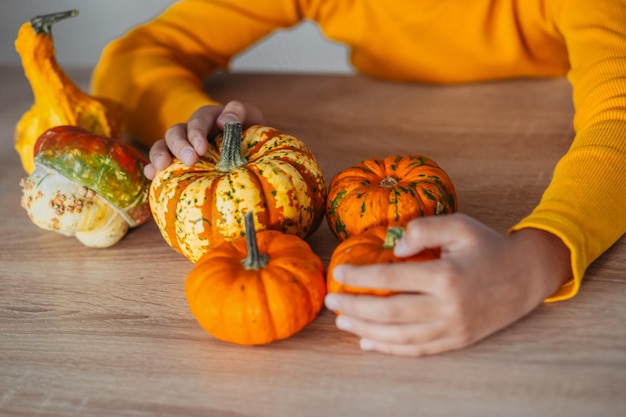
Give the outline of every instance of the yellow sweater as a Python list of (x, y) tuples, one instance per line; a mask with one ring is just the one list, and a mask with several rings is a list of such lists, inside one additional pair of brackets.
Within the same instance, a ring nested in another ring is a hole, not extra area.
[(127, 111), (127, 128), (131, 135), (148, 145), (163, 136), (167, 126), (185, 121), (197, 107), (215, 102), (203, 91), (202, 80), (216, 68), (227, 68), (231, 58), (276, 29), (290, 27), (305, 19), (316, 21), (327, 38), (350, 46), (352, 65), (362, 73), (386, 79), (439, 83), (459, 83), (517, 77), (567, 76), (573, 87), (575, 138), (570, 149), (555, 168), (553, 179), (535, 210), (511, 230), (533, 227), (549, 231), (560, 237), (571, 250), (573, 277), (549, 300), (568, 299), (578, 291), (585, 268), (626, 232), (626, 0), (248, 0), (181, 0), (151, 22), (138, 27), (106, 47), (94, 73), (93, 93), (123, 102)]

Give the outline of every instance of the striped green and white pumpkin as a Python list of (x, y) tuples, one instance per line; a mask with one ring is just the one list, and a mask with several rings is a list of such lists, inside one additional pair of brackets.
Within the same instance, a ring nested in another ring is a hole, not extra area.
[(267, 126), (253, 126), (242, 132), (241, 123), (230, 123), (225, 126), (224, 133), (213, 140), (209, 151), (194, 165), (189, 168), (177, 159), (165, 169), (157, 173), (152, 183), (149, 198), (153, 216), (166, 242), (174, 249), (195, 263), (206, 251), (226, 241), (231, 241), (245, 235), (244, 216), (247, 211), (254, 211), (256, 230), (276, 230), (303, 238), (314, 232), (319, 226), (324, 216), (326, 193), (324, 177), (312, 153), (301, 140)]

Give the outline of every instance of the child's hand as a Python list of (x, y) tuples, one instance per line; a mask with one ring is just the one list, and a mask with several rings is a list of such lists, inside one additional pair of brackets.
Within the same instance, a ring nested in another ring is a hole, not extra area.
[(431, 261), (362, 266), (340, 265), (334, 271), (334, 277), (349, 285), (396, 290), (403, 294), (387, 297), (341, 294), (327, 294), (326, 305), (329, 309), (342, 311), (336, 320), (337, 327), (355, 334), (361, 338), (361, 349), (395, 354), (416, 356), (434, 354), (465, 347), (503, 328), (530, 312), (571, 276), (570, 254), (566, 246), (555, 235), (536, 229), (524, 229), (509, 235), (503, 235), (462, 214), (453, 214), (419, 218), (410, 222), (404, 236), (395, 247), (396, 256), (408, 256), (428, 247), (442, 247), (441, 258)]
[(205, 154), (208, 150), (208, 143), (207, 136), (223, 129), (225, 123), (235, 121), (241, 122), (245, 128), (257, 124), (263, 124), (263, 117), (261, 111), (253, 104), (232, 101), (223, 106), (204, 106), (195, 111), (186, 123), (177, 124), (169, 128), (165, 134), (165, 138), (154, 143), (149, 152), (150, 163), (144, 167), (144, 173), (148, 179), (153, 179), (157, 170), (164, 169), (172, 163), (172, 156), (176, 157), (188, 166), (195, 164), (201, 155)]

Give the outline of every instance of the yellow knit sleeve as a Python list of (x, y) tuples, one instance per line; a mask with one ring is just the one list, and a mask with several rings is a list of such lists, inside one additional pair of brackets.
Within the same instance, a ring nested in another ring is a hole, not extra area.
[(106, 46), (93, 72), (91, 89), (95, 95), (110, 98), (123, 104), (125, 111), (125, 127), (129, 136), (149, 146), (162, 137), (169, 126), (178, 123), (185, 122), (196, 109), (204, 105), (216, 103), (204, 92), (203, 80), (216, 69), (227, 69), (231, 58), (274, 30), (295, 25), (302, 17), (302, 11), (293, 0), (272, 1), (268, 0), (258, 0), (247, 2), (232, 0), (183, 0), (175, 3), (153, 20), (135, 28)]
[(586, 268), (626, 232), (626, 0), (595, 0), (592, 7), (587, 1), (562, 1), (554, 11), (555, 23), (566, 41), (571, 68), (567, 76), (572, 83), (575, 112), (574, 126), (576, 134), (570, 149), (558, 163), (554, 171), (553, 178), (536, 209), (511, 230), (515, 231), (525, 227), (534, 227), (549, 231), (561, 238), (571, 250), (573, 277), (546, 301), (555, 301), (570, 298), (578, 292)]

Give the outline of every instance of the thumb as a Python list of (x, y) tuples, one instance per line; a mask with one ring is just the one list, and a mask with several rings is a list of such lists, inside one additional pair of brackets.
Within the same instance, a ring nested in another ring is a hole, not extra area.
[(259, 108), (252, 104), (234, 100), (227, 103), (218, 117), (217, 122), (222, 129), (227, 122), (241, 122), (244, 128), (246, 128), (255, 125), (263, 124), (263, 115)]
[(405, 232), (394, 248), (394, 254), (399, 257), (405, 257), (414, 255), (426, 249), (439, 247), (443, 249), (451, 249), (451, 246), (459, 243), (461, 236), (466, 236), (474, 221), (466, 215), (458, 213), (454, 213), (416, 218), (410, 221), (405, 228)]

